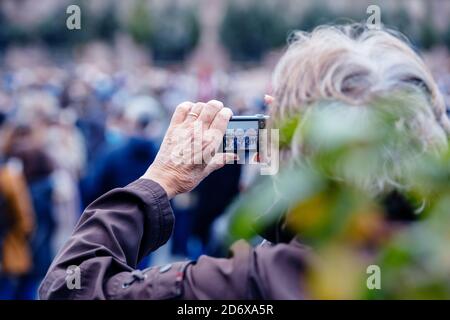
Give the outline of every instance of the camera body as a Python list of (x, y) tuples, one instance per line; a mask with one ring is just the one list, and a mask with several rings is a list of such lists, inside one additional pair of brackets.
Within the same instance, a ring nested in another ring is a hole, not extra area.
[(266, 128), (266, 122), (269, 117), (266, 115), (259, 114), (251, 116), (233, 116), (230, 120), (225, 134), (223, 138), (223, 145), (222, 149), (224, 153), (235, 153), (239, 155), (244, 154), (245, 158), (251, 158), (259, 152), (259, 144), (260, 130)]

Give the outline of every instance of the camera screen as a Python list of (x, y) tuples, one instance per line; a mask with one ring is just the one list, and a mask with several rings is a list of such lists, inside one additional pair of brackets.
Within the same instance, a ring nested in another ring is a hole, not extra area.
[(258, 152), (258, 121), (252, 120), (246, 120), (244, 121), (230, 121), (224, 137), (224, 146), (223, 148), (224, 152), (231, 152), (238, 153), (242, 151)]

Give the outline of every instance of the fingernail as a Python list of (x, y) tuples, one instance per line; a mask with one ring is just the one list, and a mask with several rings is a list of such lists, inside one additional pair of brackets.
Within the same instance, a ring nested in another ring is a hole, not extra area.
[(222, 109), (223, 111), (221, 112), (226, 112), (230, 114), (231, 117), (233, 114), (233, 112), (230, 108), (226, 107)]

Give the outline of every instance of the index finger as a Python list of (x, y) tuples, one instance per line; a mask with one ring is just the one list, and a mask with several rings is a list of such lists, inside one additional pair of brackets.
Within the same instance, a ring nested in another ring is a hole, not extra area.
[(202, 110), (198, 118), (198, 119), (204, 123), (205, 129), (208, 129), (217, 114), (223, 107), (223, 103), (219, 101), (215, 100), (210, 100), (205, 106)]
[(171, 120), (170, 125), (182, 123), (186, 118), (188, 114), (192, 108), (194, 104), (191, 102), (187, 102), (182, 103), (177, 106), (172, 116)]
[(219, 130), (223, 135), (225, 132), (227, 127), (231, 117), (232, 117), (233, 113), (231, 109), (227, 108), (222, 108), (216, 115), (213, 120), (210, 126), (210, 129), (215, 130)]

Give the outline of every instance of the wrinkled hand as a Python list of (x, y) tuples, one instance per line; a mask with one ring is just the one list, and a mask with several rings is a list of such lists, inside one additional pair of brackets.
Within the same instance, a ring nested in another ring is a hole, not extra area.
[(221, 143), (229, 121), (233, 112), (228, 108), (224, 108), (222, 103), (213, 99), (207, 103), (200, 103), (184, 102), (177, 107), (172, 117), (170, 124), (155, 160), (142, 177), (156, 182), (164, 188), (169, 198), (181, 193), (190, 191), (212, 172), (220, 168), (225, 164), (234, 161), (236, 155), (228, 153), (216, 153)]

